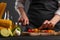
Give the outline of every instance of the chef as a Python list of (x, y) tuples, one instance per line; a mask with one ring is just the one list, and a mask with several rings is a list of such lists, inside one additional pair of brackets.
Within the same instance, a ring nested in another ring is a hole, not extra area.
[(60, 1), (58, 0), (29, 0), (31, 1), (28, 12), (27, 14), (24, 9), (24, 4), (25, 0), (16, 0), (15, 8), (18, 10), (19, 10), (21, 17), (20, 16), (18, 20), (22, 23), (22, 25), (26, 26), (28, 24), (30, 26), (23, 28), (26, 30), (24, 31), (28, 31), (26, 29), (30, 27), (31, 28), (37, 28), (41, 26), (43, 24), (49, 23), (47, 24), (52, 23), (53, 26), (51, 27), (54, 28), (56, 30), (60, 30)]

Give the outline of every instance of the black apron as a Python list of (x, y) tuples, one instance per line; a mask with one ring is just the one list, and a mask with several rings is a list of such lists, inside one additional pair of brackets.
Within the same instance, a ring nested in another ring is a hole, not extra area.
[[(55, 13), (58, 8), (58, 1), (54, 0), (32, 0), (30, 6), (30, 7), (27, 14), (29, 19), (30, 24), (34, 25), (34, 28), (37, 27), (41, 26), (44, 21), (46, 20), (50, 20), (54, 17)], [(57, 24), (58, 24), (58, 23), (57, 22)], [(58, 28), (58, 27), (57, 26), (57, 28)]]

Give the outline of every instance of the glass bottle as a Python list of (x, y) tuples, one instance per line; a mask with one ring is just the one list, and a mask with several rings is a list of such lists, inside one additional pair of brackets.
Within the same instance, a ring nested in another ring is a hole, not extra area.
[(10, 20), (9, 15), (10, 17), (9, 12), (9, 11), (7, 11), (7, 20)]
[(6, 20), (7, 16), (7, 15), (6, 11), (4, 15), (4, 20)]

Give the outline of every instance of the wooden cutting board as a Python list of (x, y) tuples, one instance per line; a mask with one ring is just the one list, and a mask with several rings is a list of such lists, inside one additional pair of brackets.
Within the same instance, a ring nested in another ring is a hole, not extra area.
[(55, 35), (53, 36), (60, 35), (60, 33), (59, 32), (51, 33), (44, 33), (40, 32), (38, 33), (34, 33), (30, 32), (32, 33), (26, 32), (22, 32), (23, 35), (35, 36), (48, 36)]

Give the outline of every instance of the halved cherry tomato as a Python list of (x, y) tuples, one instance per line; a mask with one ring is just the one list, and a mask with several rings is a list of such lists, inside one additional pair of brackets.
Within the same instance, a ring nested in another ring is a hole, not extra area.
[(56, 31), (53, 30), (48, 30), (48, 33), (52, 33)]
[(31, 32), (31, 29), (28, 29), (28, 32)]
[(36, 28), (34, 29), (36, 33), (37, 32), (40, 31)]

